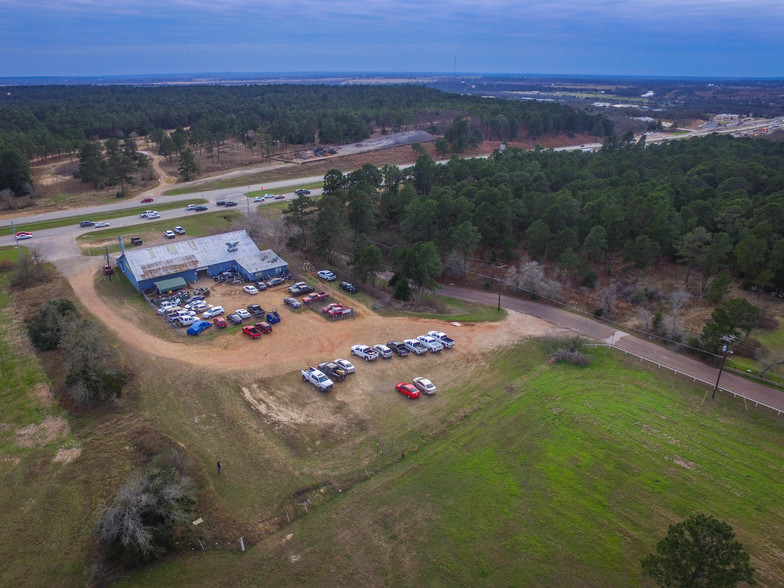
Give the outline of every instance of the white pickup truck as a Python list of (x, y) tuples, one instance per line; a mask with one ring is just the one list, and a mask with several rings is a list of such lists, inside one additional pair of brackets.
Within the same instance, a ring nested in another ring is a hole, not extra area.
[(302, 377), (303, 381), (308, 382), (318, 389), (322, 392), (327, 392), (331, 390), (333, 386), (333, 382), (322, 372), (314, 367), (310, 366), (307, 370), (301, 370)]

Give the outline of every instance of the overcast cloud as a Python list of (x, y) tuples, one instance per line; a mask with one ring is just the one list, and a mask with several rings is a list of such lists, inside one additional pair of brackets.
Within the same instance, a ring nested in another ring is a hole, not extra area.
[(784, 2), (753, 0), (449, 0), (421, 1), (407, 0), (287, 0), (283, 2), (267, 0), (0, 0), (0, 76), (89, 75), (219, 72), (451, 72), (456, 59), (458, 72), (779, 77), (784, 76)]

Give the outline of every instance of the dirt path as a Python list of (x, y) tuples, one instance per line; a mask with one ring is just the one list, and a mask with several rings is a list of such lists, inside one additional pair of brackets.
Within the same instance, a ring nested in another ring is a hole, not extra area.
[(93, 258), (78, 259), (71, 258), (58, 261), (58, 266), (69, 280), (77, 296), (96, 318), (102, 321), (124, 345), (129, 345), (158, 357), (171, 359), (201, 367), (210, 366), (218, 371), (253, 370), (261, 377), (276, 376), (339, 357), (350, 358), (350, 346), (358, 343), (373, 344), (416, 336), (431, 330), (445, 330), (459, 342), (453, 354), (468, 357), (527, 337), (541, 335), (554, 327), (542, 320), (512, 311), (506, 320), (497, 323), (457, 325), (431, 319), (382, 317), (363, 307), (358, 308), (358, 316), (352, 319), (330, 321), (313, 312), (291, 313), (278, 302), (285, 295), (283, 290), (269, 290), (251, 298), (236, 287), (221, 284), (215, 285), (210, 300), (213, 304), (222, 304), (228, 310), (255, 302), (266, 308), (277, 306), (281, 312), (282, 322), (275, 326), (273, 334), (254, 341), (239, 333), (223, 334), (213, 338), (198, 339), (185, 336), (180, 329), (172, 332), (182, 340), (169, 340), (152, 334), (143, 327), (147, 320), (160, 320), (151, 313), (149, 317), (124, 316), (96, 291), (94, 282), (98, 274), (98, 268)]

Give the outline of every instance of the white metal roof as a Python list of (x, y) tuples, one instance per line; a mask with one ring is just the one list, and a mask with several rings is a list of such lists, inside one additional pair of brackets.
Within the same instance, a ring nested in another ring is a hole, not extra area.
[(138, 281), (156, 278), (190, 270), (205, 270), (210, 266), (234, 260), (250, 274), (286, 265), (286, 262), (270, 249), (260, 251), (245, 230), (241, 230), (222, 234), (192, 239), (171, 241), (163, 245), (142, 249), (125, 249), (125, 256), (127, 264)]

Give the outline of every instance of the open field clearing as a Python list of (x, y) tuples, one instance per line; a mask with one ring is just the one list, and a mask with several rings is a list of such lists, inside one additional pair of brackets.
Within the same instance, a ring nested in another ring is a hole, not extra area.
[[(71, 281), (81, 306), (107, 325), (135, 374), (126, 396), (112, 409), (69, 417), (57, 407), (44, 409), (40, 394), (23, 394), (12, 416), (3, 418), (4, 431), (47, 423), (48, 436), (34, 448), (3, 445), (1, 504), (6, 517), (0, 539), (7, 562), (0, 578), (4, 584), (83, 585), (91, 575), (92, 533), (99, 509), (150, 447), (175, 443), (185, 449), (199, 472), (198, 518), (206, 552), (196, 544), (119, 582), (123, 585), (478, 585), (639, 585), (639, 560), (651, 551), (670, 523), (702, 510), (730, 523), (750, 554), (762, 585), (775, 586), (784, 578), (781, 419), (724, 398), (700, 405), (705, 389), (598, 349), (589, 368), (550, 365), (534, 339), (550, 330), (548, 324), (512, 311), (500, 322), (455, 326), (433, 318), (381, 317), (362, 306), (356, 319), (331, 322), (312, 312), (284, 312), (273, 334), (254, 341), (234, 330), (192, 340), (167, 326), (121, 280), (105, 281), (88, 267)], [(458, 341), (455, 349), (431, 355), (364, 362), (349, 355), (349, 344), (414, 336), (431, 328), (444, 329)], [(353, 359), (357, 372), (325, 395), (300, 380), (298, 368), (338, 357)], [(409, 401), (393, 390), (396, 382), (426, 375), (439, 387), (435, 396)], [(265, 306), (285, 295), (279, 287), (250, 297), (221, 284), (214, 297)], [(9, 362), (18, 369), (31, 363), (14, 351)], [(249, 551), (238, 553), (238, 537), (244, 537)], [(5, 312), (13, 314), (10, 298), (4, 298)], [(223, 474), (215, 472), (215, 460), (223, 462)], [(68, 428), (53, 425), (59, 415)], [(24, 336), (18, 329), (4, 338)]]
[[(252, 381), (245, 384), (268, 400), (271, 412), (264, 416), (245, 404), (232, 385), (177, 393), (145, 395), (145, 410), (163, 415), (159, 426), (180, 430), (179, 438), (207, 462), (221, 458), (225, 473), (208, 475), (210, 487), (237, 518), (258, 523), (261, 541), (242, 555), (234, 541), (224, 549), (161, 562), (120, 585), (209, 585), (222, 578), (229, 584), (316, 585), (639, 585), (639, 560), (652, 549), (669, 524), (701, 510), (729, 522), (751, 555), (761, 585), (778, 585), (784, 575), (783, 509), (780, 482), (784, 460), (780, 447), (781, 420), (729, 401), (700, 405), (703, 391), (598, 350), (590, 367), (549, 366), (535, 344), (522, 344), (490, 356), (483, 370), (465, 370), (461, 383), (450, 382), (434, 397), (407, 402), (387, 385), (389, 365), (358, 366), (374, 373), (372, 379), (346, 383), (330, 395), (320, 396), (291, 377), (276, 382)], [(300, 421), (286, 423), (285, 407), (296, 408)], [(446, 378), (447, 372), (439, 366), (433, 378)], [(191, 406), (196, 415), (183, 414)]]

